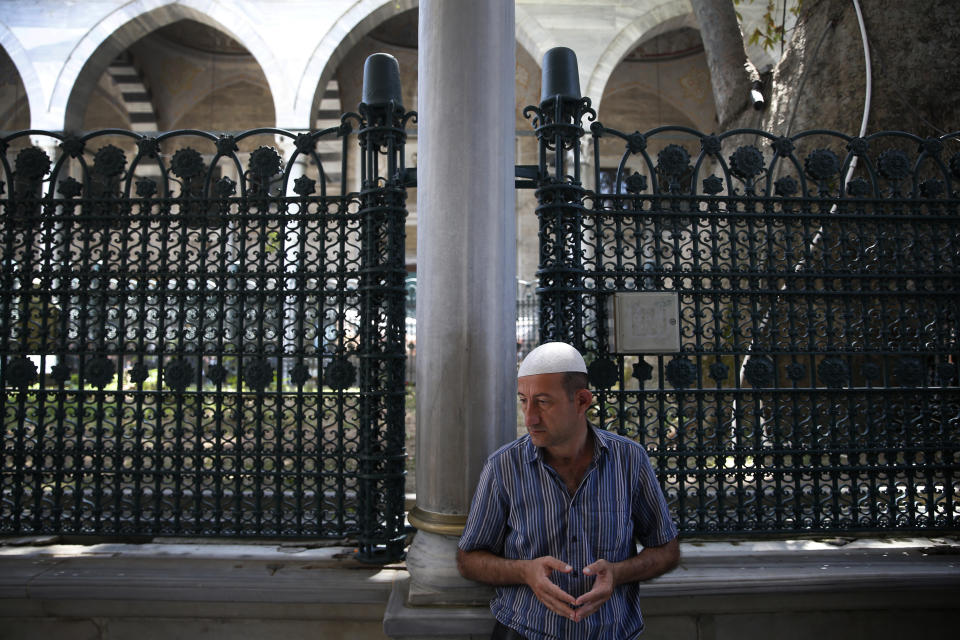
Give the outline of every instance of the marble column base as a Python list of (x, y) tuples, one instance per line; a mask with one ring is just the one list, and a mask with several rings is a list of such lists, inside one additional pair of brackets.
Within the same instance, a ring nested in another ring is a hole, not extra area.
[(410, 579), (407, 575), (396, 579), (386, 608), (383, 623), (384, 632), (390, 638), (396, 640), (489, 640), (495, 621), (488, 606), (462, 606), (412, 607), (406, 604), (409, 592)]
[(421, 530), (417, 532), (406, 556), (406, 564), (411, 577), (408, 595), (406, 601), (409, 606), (439, 606), (443, 605), (476, 606), (487, 606), (493, 594), (492, 587), (463, 578), (457, 569), (456, 558), (458, 537), (441, 535)]

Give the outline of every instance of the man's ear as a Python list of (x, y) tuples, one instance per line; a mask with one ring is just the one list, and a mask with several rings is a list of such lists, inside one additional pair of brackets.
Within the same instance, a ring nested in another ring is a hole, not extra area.
[(585, 412), (592, 402), (593, 396), (591, 392), (587, 389), (579, 389), (575, 394), (574, 398), (576, 403), (578, 412)]

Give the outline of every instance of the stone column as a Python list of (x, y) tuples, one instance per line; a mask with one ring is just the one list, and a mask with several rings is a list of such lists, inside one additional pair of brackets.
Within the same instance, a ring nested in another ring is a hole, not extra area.
[(514, 201), (515, 22), (513, 0), (475, 2), (424, 0), (419, 4), (417, 315), (417, 505), (408, 518), (419, 529), (407, 558), (411, 577), (409, 604), (464, 603), (487, 598), (476, 594), (476, 585), (460, 578), (455, 565), (456, 546), (484, 460), (491, 451), (516, 436), (516, 366), (515, 307), (516, 239)]

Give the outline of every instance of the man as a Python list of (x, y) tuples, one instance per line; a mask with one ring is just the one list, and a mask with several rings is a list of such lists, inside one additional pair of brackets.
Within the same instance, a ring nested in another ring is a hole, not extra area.
[[(458, 551), (458, 568), (464, 577), (498, 587), (490, 606), (498, 623), (491, 638), (632, 640), (643, 630), (638, 582), (658, 576), (675, 567), (680, 557), (676, 531), (645, 450), (635, 442), (589, 425), (585, 416), (593, 398), (587, 387), (586, 367), (581, 354), (569, 344), (554, 342), (538, 346), (522, 361), (518, 374), (518, 393), (528, 434), (491, 454), (483, 469)], [(637, 554), (636, 539), (645, 547)]]

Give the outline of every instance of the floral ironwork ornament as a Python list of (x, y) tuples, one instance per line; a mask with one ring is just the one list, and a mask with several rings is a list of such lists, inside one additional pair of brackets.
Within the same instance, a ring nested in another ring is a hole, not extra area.
[(715, 175), (711, 175), (703, 180), (703, 189), (706, 194), (713, 196), (717, 195), (723, 191), (724, 185), (722, 178)]
[(910, 173), (910, 162), (906, 154), (899, 150), (886, 150), (881, 154), (877, 160), (877, 168), (880, 175), (892, 182), (897, 182), (907, 177)]
[(249, 167), (251, 172), (256, 176), (263, 178), (269, 178), (279, 173), (281, 169), (282, 163), (281, 157), (272, 147), (262, 146), (252, 152), (249, 161)]
[(14, 167), (17, 177), (32, 182), (37, 182), (49, 172), (52, 164), (48, 155), (41, 149), (34, 147), (27, 147), (19, 152), (14, 161)]
[(674, 388), (679, 389), (688, 388), (696, 381), (697, 375), (697, 366), (687, 358), (680, 357), (672, 360), (666, 365), (665, 376), (668, 381)]
[(116, 374), (116, 367), (113, 361), (106, 357), (100, 356), (92, 359), (84, 364), (84, 379), (93, 386), (101, 389), (112, 382)]
[(108, 145), (98, 150), (94, 156), (93, 171), (105, 177), (112, 178), (120, 175), (124, 172), (126, 165), (126, 157), (123, 151), (114, 145)]
[(588, 366), (587, 372), (590, 383), (596, 388), (609, 388), (616, 384), (619, 374), (619, 367), (612, 360), (604, 358), (595, 360)]
[(204, 165), (202, 155), (194, 149), (188, 147), (180, 149), (176, 152), (170, 162), (171, 170), (176, 176), (184, 180), (190, 180), (200, 175), (204, 169)]
[(135, 363), (128, 371), (128, 379), (135, 384), (141, 384), (146, 381), (149, 376), (149, 370), (144, 363)]
[(228, 376), (228, 371), (222, 364), (213, 364), (207, 367), (206, 377), (215, 384), (221, 384), (227, 380)]
[(289, 373), (290, 378), (298, 387), (302, 387), (305, 383), (311, 379), (309, 368), (305, 364), (301, 362), (292, 367)]
[(636, 172), (627, 177), (625, 184), (625, 188), (628, 193), (637, 194), (644, 192), (648, 187), (647, 177)]
[(243, 381), (251, 390), (262, 391), (273, 382), (274, 376), (274, 370), (271, 364), (265, 359), (254, 359), (244, 364), (243, 371)]
[(25, 356), (23, 357), (9, 359), (6, 363), (6, 380), (7, 386), (16, 387), (26, 387), (35, 383), (38, 379), (38, 371), (34, 362)]
[(799, 189), (799, 186), (795, 178), (791, 176), (785, 176), (778, 179), (774, 182), (774, 189), (775, 195), (783, 197), (790, 197), (796, 194)]
[(827, 387), (834, 388), (839, 388), (847, 385), (849, 380), (849, 368), (844, 360), (837, 358), (826, 358), (821, 361), (817, 367), (817, 374), (819, 378)]
[(59, 181), (57, 190), (64, 198), (71, 199), (78, 196), (82, 193), (82, 184), (77, 180), (72, 177), (68, 177)]
[(806, 158), (804, 162), (804, 168), (807, 175), (817, 182), (823, 182), (831, 179), (840, 171), (840, 161), (836, 153), (829, 149), (815, 149)]
[(666, 147), (658, 153), (658, 168), (667, 178), (675, 179), (683, 175), (690, 166), (690, 157), (686, 149), (679, 145), (671, 144)]
[(157, 183), (153, 180), (146, 178), (144, 178), (136, 181), (136, 196), (143, 198), (149, 198), (156, 194), (158, 190)]
[(294, 186), (293, 190), (298, 196), (305, 197), (311, 195), (316, 191), (316, 181), (306, 176), (301, 176), (294, 181)]
[(195, 370), (192, 364), (182, 358), (178, 358), (169, 361), (163, 369), (163, 379), (166, 386), (175, 391), (179, 392), (183, 391), (194, 382)]
[(764, 388), (772, 386), (774, 382), (776, 369), (773, 362), (769, 357), (761, 356), (751, 355), (743, 368), (745, 378), (753, 388)]
[(344, 357), (334, 358), (327, 366), (324, 373), (324, 384), (334, 390), (342, 390), (352, 387), (356, 378), (356, 370), (352, 363)]
[(762, 153), (755, 147), (751, 146), (742, 146), (735, 151), (729, 158), (730, 171), (735, 176), (743, 180), (751, 180), (760, 174), (764, 169), (764, 161)]
[(709, 135), (701, 138), (701, 149), (703, 153), (718, 157), (720, 155), (722, 148), (721, 142), (718, 136), (714, 135)]

